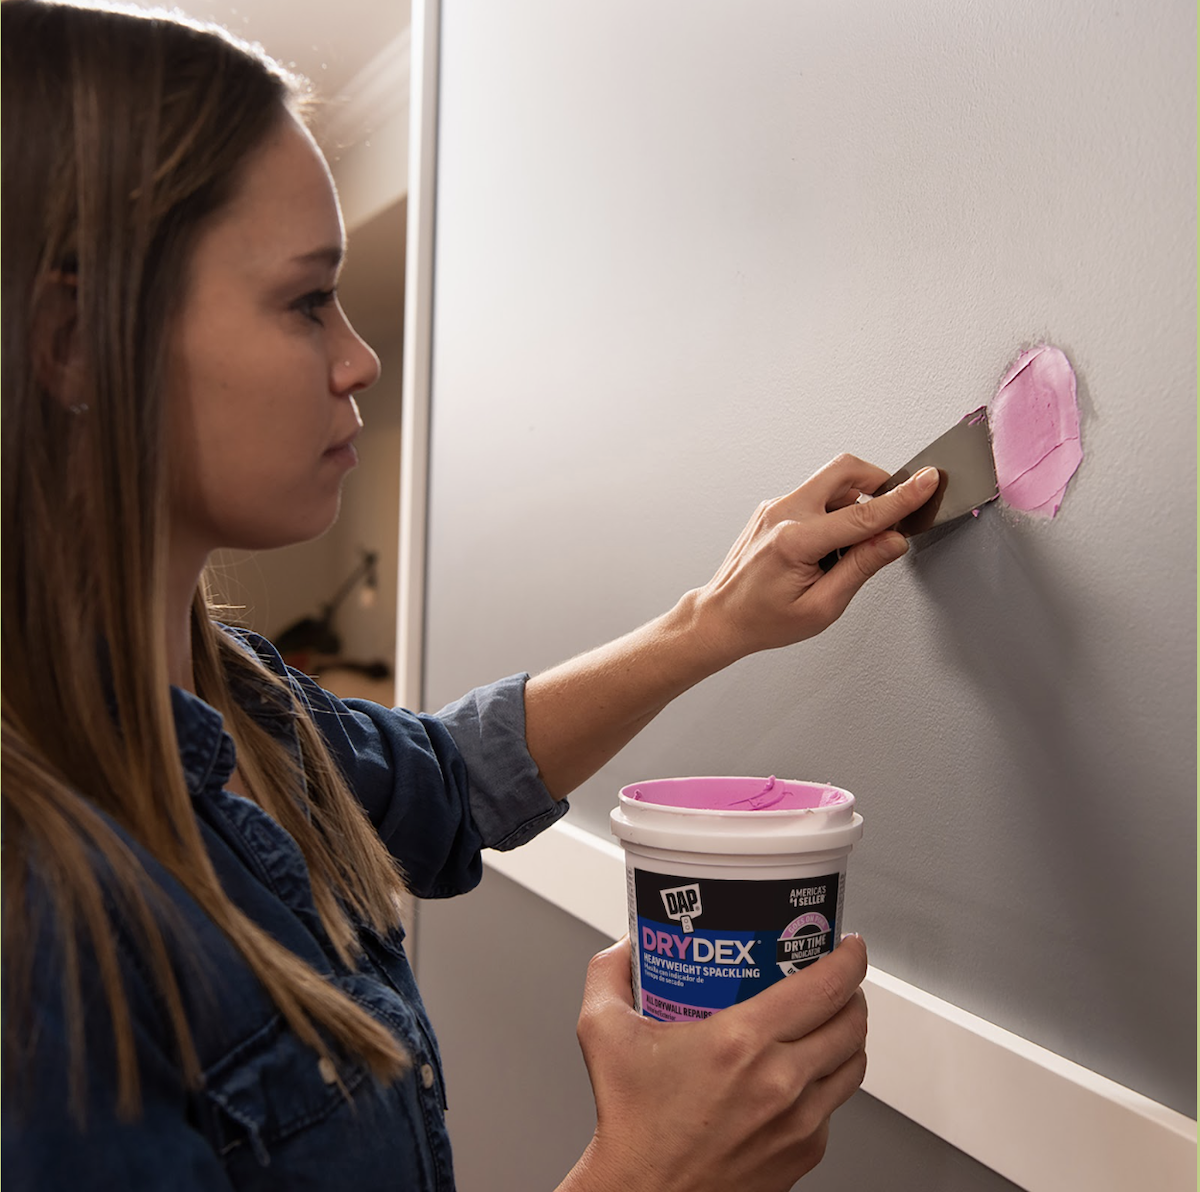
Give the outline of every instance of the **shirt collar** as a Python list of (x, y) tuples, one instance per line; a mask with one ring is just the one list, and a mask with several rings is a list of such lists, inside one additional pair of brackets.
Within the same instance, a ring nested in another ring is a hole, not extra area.
[(231, 736), (225, 731), (223, 717), (219, 712), (197, 696), (173, 685), (170, 692), (181, 761), (189, 793), (194, 799), (212, 785), (222, 788), (232, 774), (236, 763), (234, 743)]
[[(189, 793), (194, 799), (210, 787), (222, 788), (228, 781), (236, 767), (236, 750), (232, 737), (225, 729), (223, 715), (199, 697), (173, 685), (170, 692), (181, 761)], [(234, 676), (230, 694), (243, 709), (271, 735), (280, 740), (293, 755), (298, 756), (299, 746), (294, 725), (296, 709), (286, 695), (269, 686), (253, 683)]]

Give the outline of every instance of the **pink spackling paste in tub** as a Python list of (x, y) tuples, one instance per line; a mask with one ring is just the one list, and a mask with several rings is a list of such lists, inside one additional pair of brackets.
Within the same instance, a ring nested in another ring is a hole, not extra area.
[(666, 1021), (694, 1021), (743, 1000), (814, 962), (837, 946), (841, 933), (848, 855), (863, 831), (853, 794), (830, 784), (785, 780), (769, 777), (672, 777), (623, 787), (610, 822), (625, 851), (635, 1003), (643, 1015)]

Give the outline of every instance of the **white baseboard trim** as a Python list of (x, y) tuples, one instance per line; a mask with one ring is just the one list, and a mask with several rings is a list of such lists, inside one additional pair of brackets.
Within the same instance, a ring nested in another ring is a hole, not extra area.
[[(869, 1063), (864, 1090), (1030, 1192), (1194, 1192), (1197, 1185), (1197, 1123), (1190, 1118), (873, 967), (864, 985), (871, 1009)], [(488, 866), (611, 938), (627, 933), (623, 851), (616, 843), (562, 821), (524, 847), (507, 853), (484, 852)]]

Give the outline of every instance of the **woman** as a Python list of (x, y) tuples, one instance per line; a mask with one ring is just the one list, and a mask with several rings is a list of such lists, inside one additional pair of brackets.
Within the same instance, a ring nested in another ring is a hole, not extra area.
[[(762, 506), (712, 581), (630, 636), (531, 680), (519, 675), (474, 692), (434, 717), (336, 699), (284, 665), (267, 641), (218, 623), (205, 595), (204, 567), (215, 548), (267, 549), (315, 537), (334, 520), (360, 422), (355, 397), (378, 377), (378, 360), (347, 322), (335, 295), (345, 236), (329, 171), (303, 121), (304, 89), (276, 64), (220, 31), (169, 18), (10, 0), (3, 4), (3, 632), (5, 1172), (21, 1188), (452, 1188), (437, 1050), (404, 954), (395, 900), (405, 886), (422, 898), (459, 894), (479, 881), (481, 847), (517, 847), (565, 811), (564, 798), (683, 690), (745, 654), (802, 640), (832, 623), (869, 576), (906, 549), (892, 525), (927, 499), (936, 475), (921, 476), (875, 502), (856, 504), (885, 474), (842, 456), (792, 494)], [(590, 970), (579, 1032), (598, 1102), (597, 1135), (562, 1188), (785, 1188), (820, 1158), (829, 1115), (863, 1079), (865, 952), (856, 938), (807, 971), (706, 1022), (667, 1027), (631, 1010), (627, 944), (600, 954)], [(826, 576), (816, 564), (832, 548), (850, 548)]]

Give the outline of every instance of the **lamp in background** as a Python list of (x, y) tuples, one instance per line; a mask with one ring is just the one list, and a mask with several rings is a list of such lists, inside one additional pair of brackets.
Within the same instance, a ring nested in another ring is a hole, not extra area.
[[(359, 600), (361, 607), (368, 608), (374, 605), (378, 589), (377, 552), (362, 550), (362, 558), (322, 610), (318, 617), (305, 617), (286, 628), (275, 639), (275, 645), (288, 664), (302, 670), (308, 670), (315, 655), (321, 655), (333, 660), (341, 653), (341, 642), (334, 628), (334, 618), (339, 609), (357, 585), (362, 584)], [(382, 667), (383, 673), (376, 677), (385, 677), (389, 673), (385, 663), (368, 664), (372, 672)], [(339, 665), (355, 666), (339, 660)]]

